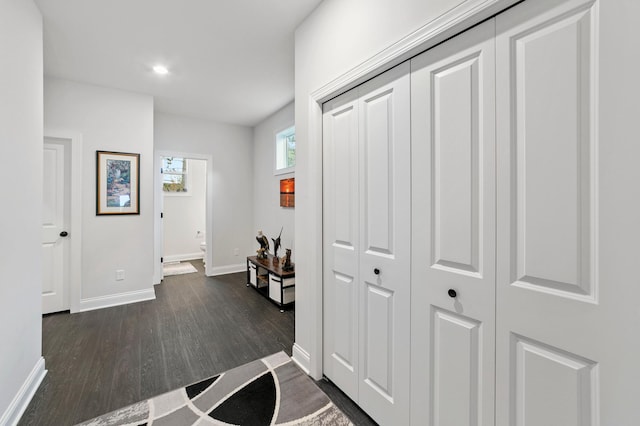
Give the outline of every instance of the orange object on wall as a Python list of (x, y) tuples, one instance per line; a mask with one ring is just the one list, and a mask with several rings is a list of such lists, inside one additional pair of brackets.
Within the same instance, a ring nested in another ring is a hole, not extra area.
[(280, 207), (295, 207), (295, 178), (289, 178), (280, 180)]

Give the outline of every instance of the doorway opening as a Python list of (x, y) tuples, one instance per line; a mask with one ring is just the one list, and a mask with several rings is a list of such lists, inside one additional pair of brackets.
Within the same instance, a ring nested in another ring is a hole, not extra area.
[(206, 160), (191, 159), (179, 157), (162, 157), (163, 197), (163, 275), (168, 275), (174, 273), (185, 273), (196, 270), (188, 261), (199, 259), (203, 259), (206, 266), (205, 254), (207, 246), (205, 238), (206, 232)]
[(164, 276), (163, 265), (184, 263), (196, 259), (202, 259), (205, 267), (205, 275), (211, 276), (212, 256), (212, 221), (211, 217), (212, 207), (212, 156), (199, 154), (163, 151), (156, 153), (156, 241), (155, 245), (156, 257), (154, 272), (154, 283), (158, 285)]

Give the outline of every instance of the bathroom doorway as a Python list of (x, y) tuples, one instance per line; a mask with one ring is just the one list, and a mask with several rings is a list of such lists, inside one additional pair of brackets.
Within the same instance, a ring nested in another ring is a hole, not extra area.
[(202, 259), (205, 265), (205, 274), (209, 275), (212, 259), (211, 246), (212, 236), (210, 230), (213, 229), (211, 222), (212, 200), (211, 187), (212, 165), (211, 156), (176, 152), (157, 152), (155, 161), (157, 170), (156, 181), (156, 240), (155, 244), (156, 258), (154, 273), (154, 283), (159, 283), (164, 276), (163, 265), (168, 264), (185, 263), (191, 260)]
[(206, 226), (206, 160), (192, 159), (177, 157), (163, 157), (163, 254), (164, 264), (174, 263), (203, 258), (206, 246), (205, 236)]

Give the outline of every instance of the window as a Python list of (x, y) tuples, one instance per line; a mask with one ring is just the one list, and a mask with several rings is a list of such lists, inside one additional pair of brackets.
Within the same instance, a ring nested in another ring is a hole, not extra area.
[(293, 172), (295, 168), (295, 127), (293, 126), (276, 134), (276, 147), (275, 174), (281, 174)]
[(188, 192), (188, 188), (187, 159), (176, 157), (162, 157), (162, 161), (163, 191), (166, 193), (179, 193), (184, 194)]

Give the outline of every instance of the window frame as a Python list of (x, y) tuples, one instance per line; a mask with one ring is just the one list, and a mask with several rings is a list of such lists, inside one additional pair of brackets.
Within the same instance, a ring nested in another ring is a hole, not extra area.
[[(189, 181), (188, 158), (175, 156), (170, 157), (166, 156), (161, 156), (162, 178), (162, 194), (165, 196), (177, 196), (179, 197), (192, 196), (191, 191), (189, 191)], [(187, 190), (185, 191), (166, 191), (164, 188), (164, 177), (168, 175), (179, 175), (183, 176), (184, 186)], [(166, 172), (164, 165), (165, 165), (164, 160), (167, 158), (178, 158), (182, 159), (184, 166), (182, 172)]]
[[(274, 133), (274, 175), (280, 175), (294, 173), (295, 171), (295, 162), (293, 166), (291, 166), (282, 168), (278, 168), (279, 147), (281, 143), (286, 143), (284, 139), (288, 137), (293, 134), (295, 139), (295, 124), (291, 124)], [(286, 148), (284, 154), (286, 157)], [(294, 153), (296, 150), (294, 147)]]

